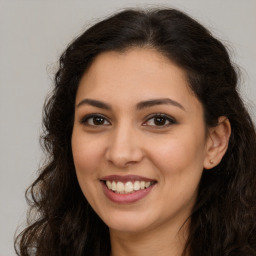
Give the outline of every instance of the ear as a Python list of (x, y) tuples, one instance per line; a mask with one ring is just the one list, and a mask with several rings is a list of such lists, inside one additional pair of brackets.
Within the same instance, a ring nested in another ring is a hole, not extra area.
[(231, 133), (231, 126), (229, 121), (227, 117), (223, 116), (220, 116), (218, 120), (218, 125), (214, 127), (209, 128), (208, 136), (206, 146), (206, 154), (204, 162), (204, 168), (206, 169), (210, 169), (218, 165), (221, 161), (228, 147), (230, 135)]

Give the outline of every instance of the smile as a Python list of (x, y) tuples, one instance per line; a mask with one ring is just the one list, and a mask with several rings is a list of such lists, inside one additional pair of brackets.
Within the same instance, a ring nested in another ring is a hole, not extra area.
[(129, 181), (125, 183), (120, 181), (111, 181), (107, 180), (106, 183), (106, 187), (107, 185), (108, 189), (116, 193), (121, 194), (126, 194), (133, 193), (137, 191), (145, 189), (149, 187), (154, 184), (154, 182), (148, 181), (137, 181), (139, 180), (133, 181)]
[(135, 175), (127, 175), (125, 176), (115, 175), (105, 177), (101, 178), (100, 181), (102, 185), (105, 196), (110, 200), (115, 203), (122, 204), (128, 204), (133, 203), (147, 196), (152, 190), (152, 189), (157, 182), (158, 181), (147, 178)]

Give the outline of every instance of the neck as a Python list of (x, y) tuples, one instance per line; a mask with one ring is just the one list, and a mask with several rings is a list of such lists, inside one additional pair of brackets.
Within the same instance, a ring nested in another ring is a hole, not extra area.
[(188, 229), (189, 223), (185, 223), (182, 227), (178, 226), (174, 226), (170, 228), (166, 229), (159, 227), (157, 229), (144, 231), (145, 232), (125, 232), (114, 230), (110, 230), (111, 246), (112, 249), (111, 256), (151, 256), (155, 255), (162, 256), (181, 256), (183, 252), (187, 238), (188, 233)]

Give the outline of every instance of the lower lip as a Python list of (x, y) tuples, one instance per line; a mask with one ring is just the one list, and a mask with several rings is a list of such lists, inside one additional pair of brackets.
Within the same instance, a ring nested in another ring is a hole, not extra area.
[(146, 197), (151, 191), (155, 184), (154, 184), (149, 187), (145, 189), (140, 190), (127, 194), (119, 194), (112, 191), (108, 189), (104, 182), (102, 183), (104, 194), (105, 194), (107, 198), (116, 203), (122, 204), (126, 204), (133, 203), (142, 199)]

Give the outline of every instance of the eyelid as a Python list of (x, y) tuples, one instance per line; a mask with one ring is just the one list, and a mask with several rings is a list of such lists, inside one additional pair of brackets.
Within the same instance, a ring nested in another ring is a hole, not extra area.
[(111, 123), (107, 117), (101, 114), (97, 113), (90, 113), (92, 114), (88, 114), (84, 116), (80, 119), (80, 123), (84, 125), (93, 126), (106, 126), (106, 124), (98, 125), (91, 125), (86, 122), (91, 118), (99, 117), (102, 118), (109, 123), (110, 126), (111, 124)]
[[(144, 122), (143, 120), (142, 126), (151, 126), (159, 128), (163, 128), (177, 123), (176, 119), (171, 116), (167, 114), (161, 113), (153, 113), (147, 116), (146, 117)], [(83, 125), (99, 127), (103, 126), (112, 125), (112, 124), (109, 119), (109, 118), (102, 114), (96, 113), (91, 113), (84, 116), (80, 119), (80, 123)], [(159, 117), (165, 118), (168, 123), (163, 125), (151, 125), (147, 124), (148, 121), (154, 118), (156, 118)], [(104, 123), (106, 121), (109, 123), (107, 124), (100, 124), (98, 125), (88, 124), (88, 120), (91, 118), (97, 118), (95, 117), (99, 117), (103, 119), (104, 119)]]
[[(163, 128), (173, 124), (176, 124), (177, 123), (176, 119), (169, 115), (162, 113), (153, 113), (146, 117), (146, 119), (143, 123), (142, 125), (145, 126), (152, 126), (160, 128)], [(169, 123), (164, 125), (158, 125), (160, 126), (154, 125), (149, 125), (145, 124), (145, 123), (154, 118), (156, 118), (159, 117), (166, 118), (167, 121), (169, 121)]]

